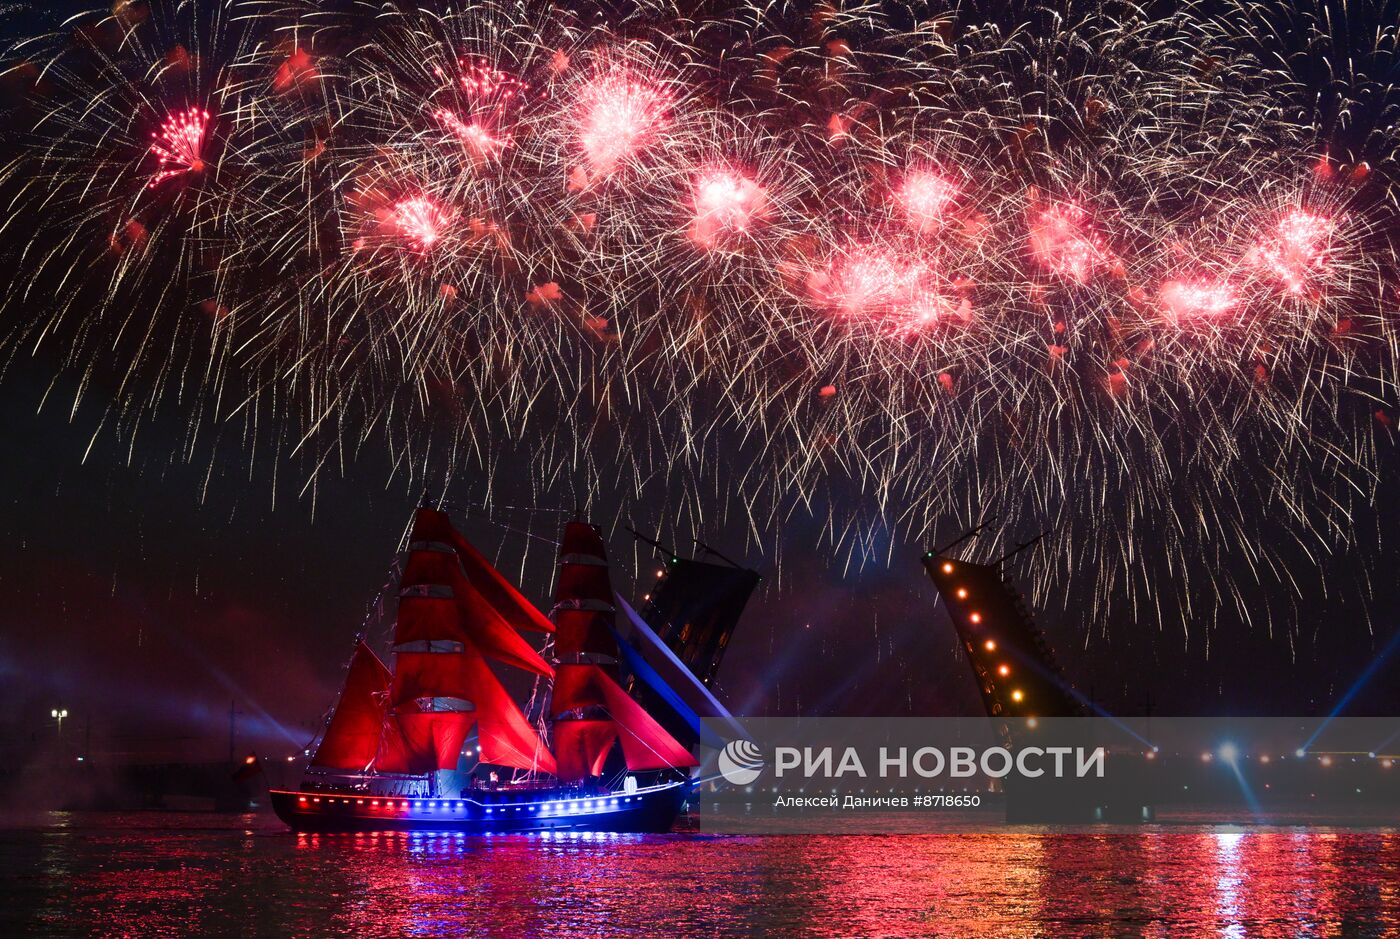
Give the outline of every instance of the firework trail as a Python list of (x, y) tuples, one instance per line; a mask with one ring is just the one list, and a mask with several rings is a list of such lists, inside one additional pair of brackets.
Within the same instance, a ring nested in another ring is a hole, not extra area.
[[(1056, 531), (1055, 548), (1032, 559), (1035, 601), (1153, 621), (1212, 621), (1222, 608), (1262, 619), (1247, 585), (1296, 581), (1290, 557), (1342, 549), (1384, 476), (1395, 403), (1394, 254), (1394, 38), (1385, 4), (1192, 4), (1164, 18), (1112, 2), (959, 3), (903, 24), (874, 4), (734, 5), (690, 19), (663, 5), (475, 5), (462, 13), (356, 2), (118, 3), (13, 46), (3, 76), (12, 126), (3, 173), (5, 250), (16, 272), (0, 340), (9, 357), (48, 350), (88, 388), (111, 371), (118, 379), (109, 420), (125, 436), (162, 408), (191, 413), (187, 459), (202, 435), (233, 437), (303, 461), (308, 482), (375, 440), (388, 446), (407, 476), (454, 472), (489, 482), (505, 449), (523, 447), (541, 494), (567, 480), (641, 508), (664, 477), (690, 481), (667, 523), (705, 525), (733, 515), (760, 541), (798, 511), (825, 517), (827, 539), (853, 562), (994, 506), (1011, 532)], [(1287, 521), (1286, 543), (1261, 543), (1248, 521), (1262, 512)]]

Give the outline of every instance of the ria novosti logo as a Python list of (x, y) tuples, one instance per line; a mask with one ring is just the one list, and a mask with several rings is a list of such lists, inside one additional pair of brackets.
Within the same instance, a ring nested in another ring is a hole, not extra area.
[(732, 785), (745, 786), (757, 779), (765, 765), (760, 748), (751, 741), (746, 739), (730, 740), (719, 754), (717, 762), (720, 775)]

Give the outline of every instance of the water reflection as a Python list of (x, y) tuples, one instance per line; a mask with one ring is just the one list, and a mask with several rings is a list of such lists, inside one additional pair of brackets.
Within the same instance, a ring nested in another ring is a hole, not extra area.
[(22, 922), (42, 933), (99, 935), (510, 936), (566, 937), (799, 935), (817, 937), (892, 936), (1272, 936), (1395, 935), (1400, 917), (1400, 841), (1394, 833), (1159, 829), (1078, 834), (1039, 831), (876, 837), (743, 837), (576, 835), (470, 837), (452, 834), (291, 835), (259, 819), (220, 829), (207, 817), (66, 818), (64, 824), (0, 833), (0, 935), (17, 933)]

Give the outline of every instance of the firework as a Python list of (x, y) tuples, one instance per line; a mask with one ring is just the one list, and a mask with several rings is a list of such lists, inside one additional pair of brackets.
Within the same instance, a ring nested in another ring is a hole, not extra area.
[(188, 174), (197, 174), (203, 172), (205, 165), (203, 157), (205, 137), (210, 119), (208, 112), (196, 108), (192, 108), (167, 120), (151, 146), (151, 153), (157, 157), (161, 168), (152, 176), (148, 186), (154, 188), (167, 179)]
[(1159, 293), (1159, 300), (1163, 313), (1173, 322), (1179, 324), (1197, 318), (1219, 318), (1237, 306), (1239, 301), (1236, 290), (1227, 282), (1218, 282), (1183, 280), (1170, 280), (1163, 284)]
[(582, 87), (578, 109), (576, 135), (587, 164), (587, 179), (595, 179), (611, 173), (622, 163), (643, 151), (666, 126), (671, 106), (670, 97), (664, 89), (622, 70), (591, 79)]
[(761, 223), (767, 199), (766, 191), (751, 178), (742, 174), (720, 170), (703, 173), (697, 178), (694, 187), (694, 219), (691, 225), (691, 237), (700, 247), (713, 248), (720, 239), (750, 234), (754, 226)]
[(1085, 211), (1071, 202), (1035, 211), (1030, 221), (1029, 229), (1030, 252), (1038, 264), (1057, 275), (1079, 284), (1085, 284), (1095, 272), (1106, 263), (1109, 256), (1100, 236), (1094, 232)]
[(917, 228), (927, 230), (935, 227), (942, 222), (945, 214), (959, 194), (959, 186), (936, 172), (924, 170), (914, 170), (907, 174), (897, 192), (897, 199), (910, 224)]
[[(7, 76), (25, 86), (15, 116), (26, 128), (3, 172), (18, 297), (53, 296), (37, 318), (26, 300), (6, 308), (6, 351), (63, 345), (63, 364), (88, 378), (99, 363), (121, 362), (117, 410), (128, 430), (153, 410), (205, 399), (197, 421), (296, 441), (312, 470), (380, 434), (404, 466), (426, 453), (454, 453), (453, 472), (491, 474), (488, 441), (524, 441), (538, 479), (587, 478), (630, 504), (662, 470), (712, 493), (726, 475), (750, 532), (773, 531), (797, 507), (859, 504), (826, 524), (829, 540), (857, 557), (890, 528), (920, 539), (933, 520), (997, 505), (1013, 531), (1060, 525), (1065, 534), (1034, 571), (1041, 599), (1086, 564), (1102, 571), (1085, 606), (1165, 615), (1136, 565), (1135, 543), (1159, 543), (1165, 570), (1203, 572), (1155, 588), (1245, 605), (1214, 559), (1228, 547), (1248, 552), (1261, 581), (1279, 566), (1277, 549), (1246, 546), (1248, 505), (1286, 505), (1296, 545), (1336, 544), (1350, 507), (1321, 481), (1343, 471), (1361, 502), (1377, 483), (1378, 442), (1395, 395), (1395, 338), (1382, 310), (1393, 297), (1393, 126), (1355, 119), (1361, 97), (1315, 96), (1281, 50), (1289, 10), (1264, 6), (1190, 7), (1155, 21), (1070, 2), (979, 6), (903, 28), (869, 5), (776, 8), (742, 3), (702, 23), (644, 3), (618, 23), (581, 9), (484, 3), (453, 13), (227, 0), (219, 4), (153, 3), (149, 18), (99, 12), (12, 48)], [(1291, 455), (1248, 473), (1262, 440)], [(704, 521), (699, 495), (683, 511)]]
[(1333, 220), (1299, 209), (1294, 209), (1287, 212), (1272, 230), (1261, 236), (1252, 253), (1252, 259), (1289, 294), (1302, 294), (1312, 277), (1324, 269), (1326, 265), (1328, 244), (1335, 226)]

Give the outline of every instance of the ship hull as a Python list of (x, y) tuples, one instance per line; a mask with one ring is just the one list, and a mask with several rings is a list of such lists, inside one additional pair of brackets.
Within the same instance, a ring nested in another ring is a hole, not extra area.
[(313, 791), (271, 790), (270, 795), (275, 812), (291, 829), (302, 832), (435, 831), (487, 834), (534, 832), (665, 832), (671, 829), (689, 794), (690, 781), (678, 781), (626, 792), (586, 796), (574, 790), (536, 790), (489, 792), (475, 792), (458, 799), (409, 798)]

